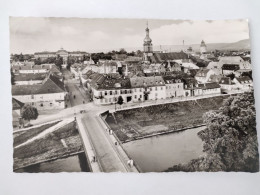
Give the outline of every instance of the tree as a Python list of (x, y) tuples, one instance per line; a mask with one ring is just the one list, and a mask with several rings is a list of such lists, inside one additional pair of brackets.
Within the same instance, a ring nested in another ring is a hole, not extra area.
[(29, 121), (30, 123), (30, 120), (34, 120), (37, 119), (38, 115), (38, 111), (37, 108), (34, 107), (29, 104), (26, 104), (22, 107), (21, 112), (21, 117), (24, 119)]
[(35, 59), (34, 63), (35, 61), (35, 65), (40, 65), (41, 64), (41, 60), (42, 59), (39, 58)]
[(140, 57), (144, 56), (143, 55), (142, 51), (138, 50), (136, 52), (136, 56)]
[(123, 48), (122, 47), (119, 51), (120, 54), (127, 54), (126, 50)]
[(253, 92), (249, 92), (233, 97), (229, 97), (217, 111), (212, 111), (205, 113), (203, 117), (207, 128), (199, 133), (200, 136), (204, 143), (203, 147), (206, 154), (205, 156), (194, 160), (186, 165), (177, 165), (167, 171), (238, 171), (255, 172), (259, 171), (259, 158), (256, 125), (256, 117)]
[(19, 61), (22, 62), (24, 61), (24, 55), (21, 53), (19, 56)]
[(119, 96), (117, 102), (117, 104), (122, 105), (124, 101), (122, 97), (123, 96)]
[(63, 63), (63, 58), (58, 55), (55, 61), (55, 65), (60, 69), (63, 67), (61, 67)]
[(67, 65), (66, 67), (69, 71), (71, 66), (71, 65), (75, 63), (75, 60), (73, 58), (69, 57), (68, 56)]

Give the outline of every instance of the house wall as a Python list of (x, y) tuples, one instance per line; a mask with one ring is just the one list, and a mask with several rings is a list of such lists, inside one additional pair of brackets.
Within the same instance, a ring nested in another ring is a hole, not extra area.
[(203, 95), (219, 94), (221, 94), (221, 89), (219, 88), (215, 88), (213, 89), (203, 89)]
[(30, 80), (28, 81), (15, 81), (15, 85), (29, 85), (40, 84), (44, 81), (42, 80)]
[[(95, 104), (112, 104), (118, 101), (119, 96), (122, 96), (123, 100), (124, 103), (133, 102), (133, 94), (132, 89), (120, 89), (102, 90), (97, 90), (93, 88), (92, 87), (93, 96), (93, 100)], [(98, 98), (102, 95), (103, 98)], [(132, 99), (130, 100), (130, 102), (128, 98)]]
[(173, 83), (169, 84), (166, 84), (166, 98), (178, 97), (183, 96), (184, 96), (184, 87), (183, 89), (184, 84), (182, 83)]
[(13, 97), (22, 102), (25, 103), (31, 104), (31, 105), (36, 107), (39, 110), (57, 109), (61, 109), (65, 108), (65, 97), (66, 93), (64, 92), (62, 93), (58, 93), (44, 94), (26, 95), (14, 95)]
[(34, 70), (30, 69), (31, 70), (19, 70), (19, 73), (25, 74), (36, 73), (46, 73), (49, 71), (46, 69), (38, 69)]

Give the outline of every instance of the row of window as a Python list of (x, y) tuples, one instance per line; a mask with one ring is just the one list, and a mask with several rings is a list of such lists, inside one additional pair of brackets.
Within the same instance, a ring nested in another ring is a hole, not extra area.
[(180, 85), (177, 85), (177, 87), (175, 86), (166, 86), (166, 89), (171, 89), (172, 88), (173, 89), (180, 88)]
[[(141, 88), (138, 89), (128, 90), (112, 91), (105, 91), (104, 94), (104, 96), (109, 95), (125, 94), (131, 94), (133, 92), (141, 92), (144, 90)], [(154, 89), (155, 91), (159, 90), (163, 90), (163, 87), (155, 87)], [(100, 96), (102, 96), (103, 94), (103, 92), (100, 92)], [(151, 92), (153, 89), (152, 87), (149, 88)]]

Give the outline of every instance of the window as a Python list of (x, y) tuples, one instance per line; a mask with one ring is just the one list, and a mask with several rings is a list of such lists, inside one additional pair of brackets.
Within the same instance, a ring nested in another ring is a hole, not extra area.
[(135, 99), (137, 99), (137, 95), (135, 95)]
[(127, 90), (125, 90), (125, 94), (127, 94)]
[(105, 95), (107, 95), (107, 91), (105, 91)]
[(161, 87), (161, 90), (163, 90), (163, 87)]
[(157, 87), (155, 87), (155, 91), (157, 91)]
[(152, 87), (151, 86), (150, 91), (152, 91)]
[(41, 103), (40, 106), (43, 107), (43, 103)]
[(112, 95), (112, 91), (110, 91), (110, 95)]
[(142, 92), (142, 89), (140, 87), (140, 92)]
[(31, 95), (31, 99), (34, 99), (34, 95)]
[(140, 95), (140, 98), (142, 98), (142, 95)]
[(117, 91), (115, 91), (115, 94), (117, 94)]
[(155, 94), (156, 98), (158, 95), (156, 92)]
[(54, 104), (50, 103), (50, 107), (51, 106)]

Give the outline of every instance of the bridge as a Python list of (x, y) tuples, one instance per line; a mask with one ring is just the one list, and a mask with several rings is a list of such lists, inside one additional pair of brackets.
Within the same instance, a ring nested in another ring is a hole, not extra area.
[[(76, 116), (76, 120), (78, 125), (78, 129), (81, 136), (84, 148), (89, 165), (92, 172), (139, 172), (135, 165), (131, 166), (128, 163), (130, 159), (114, 135), (109, 133), (108, 128), (105, 122), (100, 117), (98, 112), (92, 111), (88, 113)], [(114, 143), (117, 142), (117, 144)]]

